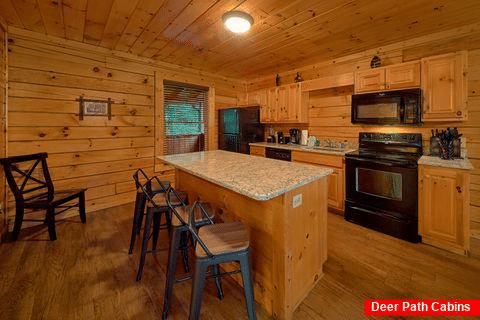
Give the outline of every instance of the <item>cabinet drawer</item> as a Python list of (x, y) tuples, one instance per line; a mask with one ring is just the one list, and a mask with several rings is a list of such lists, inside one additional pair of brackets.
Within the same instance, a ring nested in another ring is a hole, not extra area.
[(264, 147), (254, 146), (250, 146), (250, 155), (253, 155), (265, 157), (265, 149)]
[(343, 162), (343, 158), (340, 156), (328, 155), (311, 152), (306, 152), (292, 151), (292, 161), (305, 162), (307, 163), (323, 165), (333, 167), (342, 168)]

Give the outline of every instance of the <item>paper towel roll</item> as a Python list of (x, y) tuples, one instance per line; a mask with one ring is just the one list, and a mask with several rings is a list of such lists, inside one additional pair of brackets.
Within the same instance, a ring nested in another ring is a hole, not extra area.
[(308, 130), (302, 130), (301, 133), (301, 144), (303, 145), (307, 145), (308, 139)]

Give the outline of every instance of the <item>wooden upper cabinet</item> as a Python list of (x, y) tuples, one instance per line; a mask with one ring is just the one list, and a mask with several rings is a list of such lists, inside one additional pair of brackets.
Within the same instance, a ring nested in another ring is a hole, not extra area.
[(276, 122), (277, 120), (277, 116), (276, 107), (277, 103), (276, 88), (274, 87), (275, 88), (270, 88), (266, 90), (265, 91), (265, 104), (261, 104), (260, 115), (260, 122), (265, 123)]
[(309, 92), (302, 92), (301, 87), (301, 82), (287, 85), (270, 88), (267, 91), (266, 106), (262, 107), (261, 112), (260, 121), (264, 123), (278, 122), (279, 123), (306, 123), (308, 120), (308, 110)]
[(420, 86), (420, 61), (417, 61), (366, 70), (358, 71), (355, 74), (355, 93), (373, 92), (377, 91), (390, 90), (418, 87)]
[(463, 170), (442, 168), (421, 165), (419, 168), (419, 232), (422, 237), (422, 241), (429, 244), (451, 251), (462, 254), (467, 254), (469, 247), (469, 197), (469, 185), (470, 177), (469, 173)]
[(385, 72), (385, 84), (387, 90), (393, 90), (414, 87), (419, 87), (421, 83), (420, 78), (420, 62), (416, 60), (416, 62), (393, 65), (386, 67)]
[(467, 120), (467, 98), (468, 94), (467, 89), (467, 51), (461, 51), (459, 52), (431, 57), (422, 59), (422, 74), (423, 104), (423, 112), (422, 117), (423, 121), (458, 121)]
[(372, 69), (359, 71), (355, 73), (355, 92), (357, 93), (377, 91), (384, 90), (385, 88), (385, 72), (384, 68), (376, 68)]

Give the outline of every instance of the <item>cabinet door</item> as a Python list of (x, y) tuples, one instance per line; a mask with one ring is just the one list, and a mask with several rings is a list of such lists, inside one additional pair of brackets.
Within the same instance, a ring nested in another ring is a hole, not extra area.
[(289, 86), (281, 86), (277, 88), (277, 120), (280, 122), (284, 122), (289, 120)]
[(423, 121), (444, 121), (449, 120), (453, 121), (466, 120), (467, 116), (466, 108), (467, 102), (466, 52), (461, 52), (449, 54), (422, 59), (422, 86), (424, 98), (423, 109)]
[(265, 149), (264, 147), (256, 146), (250, 146), (250, 155), (254, 155), (258, 156), (265, 157)]
[(420, 87), (420, 61), (411, 63), (405, 63), (386, 67), (385, 72), (386, 89), (390, 90), (406, 88), (415, 87)]
[(260, 111), (260, 121), (263, 123), (268, 123), (275, 122), (277, 118), (277, 111), (276, 113), (277, 106), (277, 102), (276, 87), (266, 90), (266, 102), (264, 106), (262, 104)]
[(377, 91), (385, 89), (385, 68), (377, 68), (373, 69), (366, 70), (355, 72), (355, 92), (357, 93)]
[(452, 170), (420, 166), (419, 183), (419, 231), (423, 238), (423, 241), (458, 253), (464, 253), (468, 248), (468, 203), (465, 207), (465, 201), (468, 201), (468, 174), (462, 174)]
[(328, 206), (343, 211), (344, 209), (344, 202), (343, 179), (343, 169), (332, 168), (334, 172), (328, 176)]

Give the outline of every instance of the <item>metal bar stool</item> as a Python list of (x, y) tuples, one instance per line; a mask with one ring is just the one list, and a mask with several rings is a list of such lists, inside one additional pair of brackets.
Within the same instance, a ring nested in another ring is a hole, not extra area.
[(170, 181), (161, 181), (158, 183), (155, 179), (152, 186), (151, 180), (148, 176), (143, 170), (144, 169), (139, 168), (133, 175), (137, 191), (136, 196), (134, 212), (130, 245), (128, 253), (132, 254), (136, 238), (136, 236), (140, 234), (147, 198), (145, 194), (141, 188), (142, 184), (145, 184), (146, 189), (150, 194), (154, 195), (158, 193), (165, 193), (170, 185)]
[[(207, 277), (207, 271), (210, 266), (213, 266), (214, 272), (213, 276), (219, 285), (219, 280), (222, 275), (240, 273), (241, 271), (249, 320), (256, 319), (255, 307), (248, 234), (242, 222), (231, 222), (219, 224), (214, 224), (207, 211), (201, 203), (197, 201), (193, 205), (188, 208), (184, 206), (172, 207), (172, 219), (178, 219), (188, 230), (197, 244), (195, 249), (196, 261), (194, 274), (189, 319), (199, 319), (205, 280)], [(164, 307), (163, 320), (167, 317), (170, 305), (171, 293), (175, 281), (174, 276), (175, 261), (170, 260), (175, 257), (175, 252), (171, 252), (167, 273), (167, 280), (166, 291), (164, 299)], [(238, 261), (240, 264), (240, 269), (232, 272), (219, 273), (219, 264), (232, 261)], [(207, 224), (198, 224), (199, 214), (204, 217), (208, 217)], [(170, 199), (169, 190), (166, 198), (168, 204)], [(171, 241), (171, 248), (175, 248), (174, 241)]]
[[(165, 196), (165, 192), (153, 192), (150, 185), (154, 184), (159, 185), (163, 190), (167, 190), (162, 182), (155, 175), (142, 184), (137, 178), (138, 186), (142, 192), (144, 197), (148, 203), (141, 249), (139, 265), (136, 277), (136, 281), (140, 281), (142, 276), (145, 263), (145, 259), (148, 248), (148, 242), (152, 236), (153, 237), (152, 246), (152, 251), (155, 251), (157, 245), (159, 230), (162, 228), (168, 228), (170, 234), (171, 226), (171, 219), (170, 206), (166, 203)], [(181, 245), (183, 261), (186, 272), (189, 272), (188, 255), (186, 240), (182, 239)], [(178, 206), (186, 204), (188, 200), (186, 194), (180, 192), (178, 199), (172, 203), (172, 207)], [(164, 213), (165, 215), (166, 223), (161, 226), (161, 218)], [(151, 233), (152, 225), (153, 220), (153, 233)], [(132, 235), (135, 235), (134, 230), (132, 230)], [(130, 253), (134, 250), (128, 252)]]
[[(176, 279), (175, 272), (179, 248), (181, 248), (181, 235), (186, 232), (190, 233), (190, 227), (187, 222), (189, 219), (189, 215), (192, 215), (191, 224), (197, 228), (213, 223), (214, 212), (207, 203), (200, 204), (198, 202), (193, 206), (182, 205), (178, 206), (173, 205), (178, 202), (179, 194), (173, 188), (169, 188), (166, 195), (166, 200), (171, 209), (172, 215), (172, 228), (168, 261), (167, 268), (167, 276), (165, 289), (163, 319), (166, 319), (169, 313), (174, 284), (180, 282), (192, 279), (191, 275), (180, 279)], [(218, 296), (221, 301), (224, 296), (221, 282), (219, 265), (213, 263), (212, 267)]]

